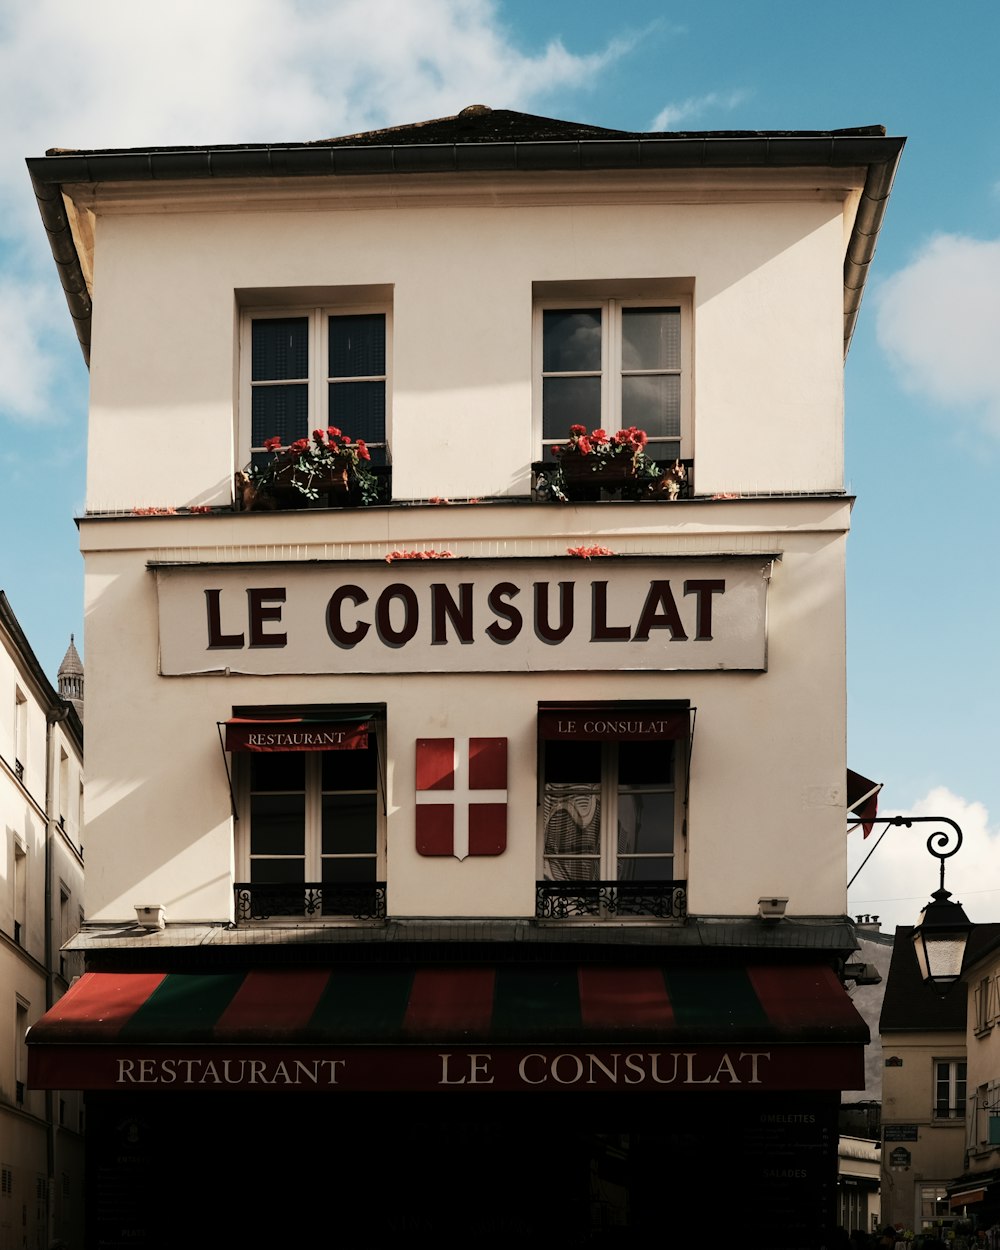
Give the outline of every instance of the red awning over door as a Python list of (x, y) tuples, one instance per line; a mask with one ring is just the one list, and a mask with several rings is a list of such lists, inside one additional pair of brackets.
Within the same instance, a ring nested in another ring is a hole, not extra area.
[(162, 1090), (236, 1088), (326, 1090), (522, 1091), (611, 1090), (630, 1092), (863, 1089), (863, 1054), (869, 1031), (833, 971), (824, 965), (711, 967), (690, 964), (440, 966), (366, 965), (221, 973), (88, 973), (28, 1032), (29, 1085), (35, 1088)]

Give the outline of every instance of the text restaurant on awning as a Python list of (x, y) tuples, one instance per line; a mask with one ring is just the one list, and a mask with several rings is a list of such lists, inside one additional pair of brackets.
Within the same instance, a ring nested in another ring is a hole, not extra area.
[(833, 971), (824, 965), (747, 965), (704, 968), (685, 962), (615, 966), (582, 964), (411, 967), (371, 964), (294, 970), (273, 968), (227, 973), (96, 972), (85, 974), (28, 1033), (28, 1083), (32, 1087), (147, 1091), (219, 1088), (350, 1091), (673, 1091), (856, 1089), (864, 1086), (863, 1051), (869, 1032)]

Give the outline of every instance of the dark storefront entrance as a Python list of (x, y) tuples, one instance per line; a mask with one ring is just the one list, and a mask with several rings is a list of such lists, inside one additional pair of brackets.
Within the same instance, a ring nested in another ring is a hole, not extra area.
[(111, 1094), (88, 1094), (89, 1245), (97, 1250), (165, 1250), (195, 1245), (371, 1247), (405, 1245), (441, 1247), (655, 1245), (688, 1228), (755, 1228), (775, 1250), (816, 1248), (835, 1208), (837, 1095), (720, 1095), (666, 1094), (638, 1099), (616, 1094), (504, 1095), (493, 1099), (470, 1095)]

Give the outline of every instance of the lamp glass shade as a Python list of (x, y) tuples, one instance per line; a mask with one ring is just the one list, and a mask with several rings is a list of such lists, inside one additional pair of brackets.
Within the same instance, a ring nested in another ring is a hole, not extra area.
[(949, 984), (958, 980), (961, 976), (966, 944), (971, 925), (960, 903), (951, 900), (950, 892), (940, 889), (932, 897), (932, 901), (927, 904), (913, 933), (915, 951), (922, 979), (939, 984)]

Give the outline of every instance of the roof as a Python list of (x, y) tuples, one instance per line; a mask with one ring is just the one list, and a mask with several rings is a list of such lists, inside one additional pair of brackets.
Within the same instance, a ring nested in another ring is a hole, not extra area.
[[(895, 941), (884, 996), (880, 1022), (880, 1032), (936, 1032), (954, 1030), (964, 1033), (966, 1028), (967, 984), (958, 982), (943, 995), (937, 988), (922, 981), (913, 945), (914, 926), (901, 926), (896, 929)], [(975, 963), (990, 946), (996, 945), (1000, 932), (1000, 925), (975, 925), (970, 934), (964, 962), (966, 968)]]
[(74, 635), (71, 634), (70, 642), (59, 668), (58, 677), (83, 675), (84, 671), (82, 662), (75, 646)]
[(451, 117), (322, 140), (289, 143), (75, 150), (49, 149), (45, 157), (27, 159), (36, 197), (84, 355), (89, 359), (92, 303), (63, 195), (63, 187), (81, 183), (170, 181), (200, 179), (331, 177), (394, 175), (553, 173), (611, 170), (866, 168), (861, 198), (844, 258), (844, 344), (847, 351), (904, 139), (887, 137), (881, 125), (823, 131), (634, 132), (617, 130), (474, 105)]

